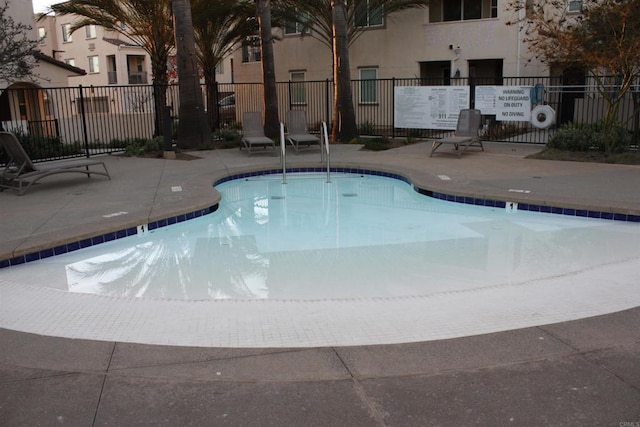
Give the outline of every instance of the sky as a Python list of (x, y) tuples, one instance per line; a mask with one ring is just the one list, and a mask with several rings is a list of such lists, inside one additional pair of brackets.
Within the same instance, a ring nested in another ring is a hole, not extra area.
[(32, 0), (34, 12), (36, 13), (40, 13), (46, 11), (49, 6), (53, 4), (59, 3), (62, 1), (60, 0)]

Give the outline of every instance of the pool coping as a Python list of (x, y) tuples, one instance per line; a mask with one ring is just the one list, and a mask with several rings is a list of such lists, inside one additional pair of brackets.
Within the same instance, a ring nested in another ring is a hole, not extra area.
[[(35, 261), (70, 252), (179, 223), (200, 217), (216, 211), (221, 197), (215, 186), (228, 181), (255, 176), (282, 174), (282, 168), (264, 167), (248, 167), (232, 171), (214, 172), (208, 177), (211, 181), (211, 193), (199, 203), (159, 215), (146, 221), (133, 220), (126, 224), (119, 224), (70, 235), (63, 239), (53, 240), (46, 244), (37, 245), (8, 253), (0, 254), (0, 269)], [(410, 169), (400, 174), (396, 169), (377, 166), (338, 165), (330, 167), (330, 173), (352, 173), (385, 177), (399, 180), (411, 185), (414, 190), (423, 195), (444, 201), (484, 207), (572, 216), (625, 222), (640, 223), (640, 212), (617, 212), (613, 209), (595, 208), (591, 206), (568, 203), (564, 204), (532, 200), (517, 194), (506, 201), (499, 197), (469, 193), (453, 189), (441, 190), (433, 183), (427, 184), (419, 183)], [(286, 168), (286, 173), (326, 173), (326, 167), (318, 166), (301, 165)]]

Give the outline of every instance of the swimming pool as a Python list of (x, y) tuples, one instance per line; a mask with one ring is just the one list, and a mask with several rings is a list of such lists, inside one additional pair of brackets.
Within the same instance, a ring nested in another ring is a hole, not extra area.
[[(19, 284), (35, 296), (37, 288), (71, 304), (86, 301), (96, 312), (81, 308), (81, 317), (107, 332), (102, 339), (194, 345), (294, 346), (404, 342), (502, 330), (606, 313), (636, 306), (640, 303), (639, 278), (640, 231), (635, 224), (455, 204), (422, 196), (404, 181), (368, 175), (333, 174), (329, 184), (323, 174), (290, 174), (286, 185), (278, 175), (257, 176), (225, 182), (217, 187), (223, 196), (219, 209), (211, 215), (83, 250), (0, 271), (0, 280), (10, 285)], [(156, 329), (161, 324), (163, 329), (187, 328), (191, 320), (209, 332), (185, 333), (179, 338), (170, 338)], [(147, 329), (136, 326), (137, 331), (125, 331), (122, 318), (150, 318)], [(100, 307), (115, 303), (116, 315)], [(67, 329), (84, 335), (80, 328), (67, 325)]]

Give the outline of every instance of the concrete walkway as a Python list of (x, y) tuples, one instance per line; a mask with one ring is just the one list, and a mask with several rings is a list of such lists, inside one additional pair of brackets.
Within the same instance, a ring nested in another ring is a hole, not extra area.
[[(622, 312), (571, 322), (451, 340), (378, 346), (272, 349), (189, 348), (64, 339), (0, 329), (0, 420), (2, 425), (338, 425), (343, 426), (504, 425), (640, 425), (640, 307)], [(0, 192), (0, 260), (215, 205), (219, 195), (210, 188), (213, 180), (241, 171), (279, 167), (278, 156), (260, 153), (249, 156), (235, 149), (194, 153), (202, 158), (191, 161), (107, 157), (112, 180), (59, 175), (34, 186), (22, 198), (10, 191)], [(523, 157), (540, 149), (537, 145), (487, 144), (485, 153), (469, 152), (461, 159), (443, 154), (428, 157), (428, 144), (419, 144), (379, 153), (359, 151), (358, 146), (344, 145), (332, 146), (332, 167), (356, 166), (404, 174), (419, 188), (449, 194), (623, 214), (640, 214), (640, 167), (527, 160)], [(317, 150), (288, 155), (290, 167), (320, 165)]]

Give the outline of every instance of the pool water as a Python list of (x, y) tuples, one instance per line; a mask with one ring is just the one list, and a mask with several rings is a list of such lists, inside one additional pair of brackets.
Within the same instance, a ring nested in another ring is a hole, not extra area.
[[(506, 210), (445, 202), (420, 195), (406, 182), (372, 175), (333, 174), (328, 184), (324, 174), (289, 174), (286, 185), (277, 174), (228, 181), (218, 186), (222, 199), (218, 210), (211, 215), (74, 252), (0, 271), (0, 278), (27, 284), (73, 292), (111, 296), (190, 300), (305, 300), (400, 298), (467, 292), (503, 286), (525, 286), (531, 283), (582, 274), (591, 270), (636, 258), (640, 252), (640, 229), (636, 225), (610, 221)], [(580, 287), (579, 281), (565, 280), (565, 287)]]

